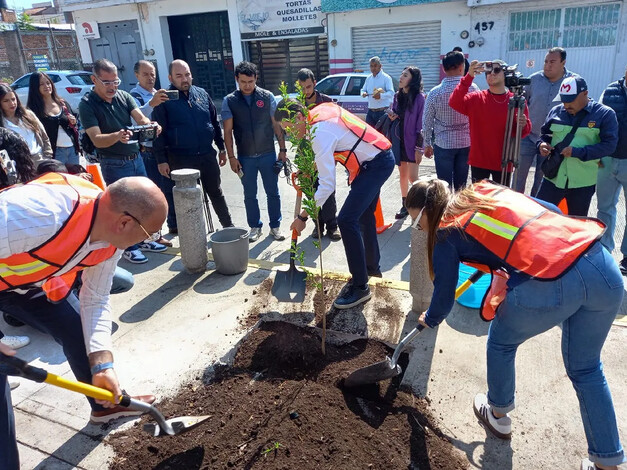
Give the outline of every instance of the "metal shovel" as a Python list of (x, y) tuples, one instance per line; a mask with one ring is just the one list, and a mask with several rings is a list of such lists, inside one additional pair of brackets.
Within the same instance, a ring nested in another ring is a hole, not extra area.
[[(116, 403), (116, 398), (111, 391), (88, 384), (67, 379), (50, 373), (43, 369), (29, 365), (26, 361), (13, 356), (7, 356), (0, 353), (0, 362), (13, 369), (6, 375), (19, 376), (40, 383), (44, 382), (62, 388), (82, 394), (95, 399), (104, 400)], [(179, 434), (189, 429), (210, 417), (211, 416), (185, 417), (179, 417), (166, 420), (156, 407), (147, 403), (134, 399), (127, 395), (119, 396), (118, 404), (132, 410), (150, 414), (158, 424), (151, 423), (144, 425), (144, 430), (154, 436), (171, 435)]]
[[(383, 361), (353, 371), (350, 375), (345, 378), (343, 383), (345, 387), (353, 387), (376, 383), (399, 375), (402, 371), (401, 366), (397, 363), (399, 357), (405, 346), (415, 338), (425, 327), (420, 324), (403, 338), (401, 340), (395, 349), (392, 358), (388, 357)], [(472, 284), (482, 277), (484, 273), (480, 271), (475, 271), (466, 281), (456, 289), (455, 298), (459, 298)]]
[[(277, 271), (272, 288), (272, 294), (281, 302), (303, 302), (305, 298), (307, 273), (296, 268), (295, 264), (296, 250), (298, 234), (294, 229), (292, 233), (290, 256), (290, 268), (286, 271)], [(294, 219), (301, 211), (302, 190), (295, 185), (297, 189), (297, 194)]]

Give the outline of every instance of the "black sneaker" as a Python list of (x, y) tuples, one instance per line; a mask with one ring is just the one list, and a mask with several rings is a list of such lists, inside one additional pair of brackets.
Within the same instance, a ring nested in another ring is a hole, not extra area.
[(619, 264), (619, 267), (622, 274), (627, 276), (627, 257), (624, 257)]
[(406, 218), (409, 214), (405, 206), (404, 206), (396, 213), (395, 218), (397, 220)]
[(3, 316), (4, 320), (8, 325), (16, 327), (20, 327), (26, 325), (23, 322), (13, 317), (6, 313), (3, 313)]
[(342, 239), (341, 235), (338, 229), (336, 228), (332, 228), (334, 229), (327, 229), (327, 236), (332, 240), (337, 241)]
[(369, 287), (361, 288), (355, 286), (351, 284), (347, 284), (340, 294), (335, 300), (333, 305), (339, 309), (347, 309), (358, 305), (367, 301), (371, 298), (371, 292)]

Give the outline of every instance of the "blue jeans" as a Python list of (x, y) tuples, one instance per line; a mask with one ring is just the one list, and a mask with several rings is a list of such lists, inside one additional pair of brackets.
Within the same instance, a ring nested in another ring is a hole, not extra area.
[[(123, 160), (101, 156), (100, 158), (101, 170), (106, 184), (109, 185), (124, 177), (139, 176), (147, 176), (143, 160), (140, 156), (137, 157), (132, 160)], [(138, 243), (127, 248), (127, 251), (132, 251), (140, 248)]]
[(458, 190), (465, 186), (468, 178), (469, 169), (468, 158), (470, 147), (451, 149), (444, 149), (434, 144), (434, 156), (437, 178), (449, 182), (449, 187)]
[(536, 148), (536, 143), (535, 139), (529, 136), (521, 140), (519, 164), (516, 181), (514, 183), (514, 189), (519, 192), (524, 193), (525, 191), (525, 186), (529, 171), (532, 165), (535, 164), (535, 170), (534, 179), (530, 194), (531, 196), (535, 197), (542, 183), (543, 173), (541, 169), (541, 165), (544, 158), (540, 156)]
[[(601, 240), (601, 242), (611, 254), (615, 246), (614, 235), (616, 224), (617, 206), (621, 188), (627, 197), (627, 159), (619, 159), (611, 157), (605, 157), (601, 159), (603, 167), (599, 168), (597, 180), (597, 202), (598, 210), (597, 217), (608, 226)], [(627, 257), (627, 226), (622, 238), (621, 251), (624, 257)]]
[(385, 114), (386, 110), (376, 111), (369, 109), (366, 115), (366, 123), (372, 126), (373, 127), (375, 127), (380, 118)]
[(79, 156), (76, 152), (74, 147), (57, 147), (54, 154), (54, 158), (59, 161), (65, 164), (67, 163), (72, 164), (79, 165)]
[(174, 181), (170, 178), (165, 177), (158, 172), (158, 164), (152, 151), (141, 153), (144, 163), (146, 173), (148, 178), (156, 184), (160, 188), (166, 199), (168, 204), (168, 212), (166, 221), (169, 229), (173, 229), (177, 228), (177, 224), (174, 204), (173, 193), (172, 191), (175, 185)]
[(380, 254), (376, 229), (375, 213), (381, 187), (392, 173), (395, 165), (395, 158), (390, 150), (379, 153), (374, 159), (363, 164), (357, 176), (351, 185), (349, 193), (337, 217), (338, 226), (341, 233), (349, 270), (352, 276), (353, 286), (364, 286), (368, 280), (368, 272), (379, 271)]
[[(562, 354), (567, 374), (576, 392), (591, 460), (604, 465), (617, 465), (623, 461), (623, 451), (619, 438), (612, 398), (604, 374), (600, 358), (601, 350), (623, 298), (623, 279), (616, 263), (600, 243), (595, 243), (589, 251), (562, 277), (554, 281), (528, 280), (510, 290), (490, 326), (487, 344), (487, 366), (488, 400), (497, 412), (505, 413), (514, 409), (515, 383), (515, 357), (518, 346), (527, 340), (558, 325), (562, 325)], [(544, 366), (538, 362), (538, 370)]]
[(9, 384), (6, 375), (0, 373), (0, 469), (7, 470), (19, 470), (20, 468), (18, 451), (15, 430), (14, 415)]
[(273, 171), (273, 166), (277, 159), (276, 154), (274, 152), (255, 157), (247, 157), (239, 156), (238, 159), (242, 167), (243, 175), (241, 180), (244, 190), (244, 200), (248, 224), (250, 228), (262, 227), (262, 224), (257, 196), (257, 176), (260, 172), (264, 189), (266, 193), (269, 217), (269, 224), (270, 228), (275, 228), (279, 227), (282, 218), (281, 213), (281, 206), (278, 185), (278, 175)]
[(565, 198), (567, 202), (569, 215), (583, 216), (587, 216), (589, 209), (592, 197), (595, 191), (595, 185), (578, 188), (569, 188), (563, 189), (559, 188), (553, 183), (544, 177), (536, 197), (539, 199), (557, 205)]

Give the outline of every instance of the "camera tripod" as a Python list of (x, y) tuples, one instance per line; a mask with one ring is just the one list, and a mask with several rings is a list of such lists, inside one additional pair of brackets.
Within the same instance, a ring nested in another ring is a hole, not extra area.
[[(515, 94), (509, 99), (506, 126), (502, 154), (501, 177), (500, 183), (505, 186), (511, 187), (515, 185), (519, 164), (522, 127), (517, 117), (524, 114), (526, 100), (523, 94), (523, 86), (517, 86), (510, 89)], [(515, 128), (515, 132), (512, 138), (512, 133)]]

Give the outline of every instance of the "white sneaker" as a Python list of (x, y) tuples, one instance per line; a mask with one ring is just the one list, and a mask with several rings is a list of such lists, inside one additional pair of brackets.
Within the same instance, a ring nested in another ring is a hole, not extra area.
[(20, 386), (20, 382), (10, 381), (9, 382), (10, 390), (14, 390)]
[(484, 425), (488, 429), (496, 436), (507, 441), (511, 439), (511, 418), (507, 415), (501, 418), (497, 418), (493, 415), (491, 407), (488, 402), (486, 395), (480, 393), (475, 396), (473, 407), (475, 414)]
[(131, 263), (136, 264), (142, 264), (147, 262), (148, 260), (139, 249), (133, 250), (125, 250), (122, 257)]
[(27, 336), (5, 336), (0, 339), (1, 343), (14, 349), (18, 349), (27, 346), (30, 342), (30, 338)]
[(285, 240), (285, 237), (281, 232), (279, 227), (275, 227), (277, 228), (272, 228), (270, 231), (270, 233), (276, 241), (281, 241)]
[(251, 227), (249, 233), (249, 242), (253, 242), (257, 241), (260, 237), (262, 233), (261, 227)]

